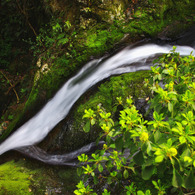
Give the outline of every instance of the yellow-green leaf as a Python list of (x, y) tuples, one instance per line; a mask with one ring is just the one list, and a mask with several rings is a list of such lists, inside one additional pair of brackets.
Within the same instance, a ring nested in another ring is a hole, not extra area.
[(125, 169), (123, 173), (124, 178), (127, 179), (129, 177), (129, 173), (127, 169)]
[(182, 137), (179, 137), (179, 140), (181, 144), (182, 144), (186, 142), (186, 138), (184, 136), (180, 136)]
[(163, 155), (160, 155), (155, 158), (155, 162), (159, 163), (163, 161), (164, 157)]

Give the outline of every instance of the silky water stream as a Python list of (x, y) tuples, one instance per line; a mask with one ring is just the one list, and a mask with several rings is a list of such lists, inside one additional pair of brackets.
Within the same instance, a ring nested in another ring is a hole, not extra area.
[[(143, 70), (149, 70), (152, 64), (151, 62), (154, 57), (168, 52), (172, 49), (172, 45), (145, 44), (140, 46), (127, 47), (114, 55), (110, 57), (97, 59), (91, 61), (84, 66), (76, 75), (66, 82), (60, 90), (56, 94), (37, 114), (18, 129), (0, 145), (0, 155), (10, 150), (16, 150), (26, 155), (47, 163), (73, 166), (77, 165), (76, 159), (79, 154), (91, 151), (95, 146), (94, 142), (76, 151), (62, 155), (50, 155), (36, 146), (35, 145), (45, 138), (50, 131), (62, 120), (66, 117), (73, 105), (78, 99), (83, 94), (91, 87), (97, 83), (111, 76), (129, 72), (133, 72)], [(189, 55), (192, 51), (195, 56), (195, 49), (190, 46), (181, 46), (177, 45), (176, 51), (183, 55)], [(101, 145), (104, 142), (100, 142)]]

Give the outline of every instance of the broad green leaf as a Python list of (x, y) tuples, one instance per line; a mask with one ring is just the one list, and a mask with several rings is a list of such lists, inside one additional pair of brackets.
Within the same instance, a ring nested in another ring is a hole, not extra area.
[(158, 76), (159, 81), (160, 80), (162, 80), (162, 75), (160, 73)]
[(168, 74), (168, 70), (166, 69), (164, 69), (162, 73), (167, 74)]
[(156, 181), (152, 180), (152, 182), (156, 189), (159, 189), (158, 185)]
[(172, 139), (171, 138), (167, 140), (167, 146), (170, 147), (172, 146)]
[(145, 195), (152, 195), (150, 191), (151, 190), (146, 190)]
[(111, 144), (110, 147), (111, 148), (116, 148), (115, 144)]
[(172, 184), (173, 186), (178, 188), (179, 187), (183, 184), (183, 178), (182, 177), (174, 167), (173, 171)]
[(83, 129), (85, 133), (86, 131), (86, 133), (90, 131), (90, 121), (86, 121), (88, 122), (84, 125)]
[(158, 121), (159, 117), (158, 113), (155, 111), (154, 110), (153, 117), (154, 119)]
[(152, 125), (156, 122), (153, 121), (150, 121), (146, 124), (151, 125)]
[(163, 161), (164, 157), (163, 155), (160, 155), (156, 157), (155, 160), (156, 163), (159, 163)]
[(195, 189), (195, 178), (193, 168), (185, 179), (184, 181), (184, 185), (186, 189)]
[(193, 104), (191, 105), (194, 111), (195, 109), (195, 103), (191, 103)]
[(155, 170), (155, 166), (151, 165), (152, 166), (147, 166), (143, 168), (142, 169), (142, 177), (145, 181), (146, 180), (150, 179), (153, 174)]
[(96, 176), (94, 176), (93, 179), (94, 184), (97, 185), (99, 182), (98, 177)]
[(189, 136), (187, 137), (188, 139), (191, 143), (195, 142), (195, 137), (193, 136)]
[(149, 141), (147, 143), (147, 154), (150, 156), (151, 155), (152, 147)]
[(157, 144), (159, 140), (162, 136), (161, 132), (158, 130), (154, 133), (154, 139)]
[(83, 172), (83, 171), (82, 167), (78, 167), (80, 168), (77, 168), (77, 172), (78, 176), (81, 176)]
[(127, 167), (125, 168), (130, 169), (133, 173), (137, 173), (135, 171), (135, 167), (131, 166), (133, 167)]
[(142, 192), (144, 191), (139, 191), (141, 190), (137, 191), (137, 195), (144, 195), (146, 194)]
[(184, 158), (184, 162), (188, 162), (188, 163), (192, 162), (192, 158), (188, 156), (185, 156)]
[(171, 131), (175, 132), (179, 134), (180, 134), (180, 130), (176, 128), (172, 128)]
[(100, 164), (98, 164), (98, 168), (99, 172), (102, 172), (103, 170), (103, 166)]
[(168, 104), (168, 109), (171, 113), (173, 110), (173, 105), (170, 101)]
[(159, 176), (160, 177), (164, 176), (164, 174), (167, 168), (166, 166), (166, 162), (162, 162), (161, 164), (160, 162), (156, 168), (157, 168), (157, 173)]
[(115, 132), (111, 131), (108, 133), (108, 136), (113, 137), (113, 133)]
[(184, 125), (184, 126), (188, 124), (188, 122), (184, 120), (182, 121), (182, 125)]
[(163, 153), (162, 149), (158, 148), (159, 149), (156, 149), (155, 155), (160, 156), (164, 155), (163, 154)]
[(127, 169), (125, 169), (123, 173), (123, 177), (126, 179), (129, 177), (129, 173)]
[(144, 157), (142, 151), (139, 151), (133, 158), (134, 162), (138, 165), (143, 165), (144, 161)]
[(91, 172), (91, 176), (94, 177), (95, 175), (95, 173), (93, 172)]
[(91, 125), (94, 125), (95, 123), (95, 119), (93, 119), (95, 118), (91, 119)]
[(191, 156), (191, 152), (189, 148), (186, 146), (185, 149), (181, 155), (182, 160), (185, 156), (191, 157), (189, 156)]
[(186, 142), (186, 138), (184, 136), (180, 136), (182, 137), (179, 137), (179, 140), (181, 144), (182, 144)]

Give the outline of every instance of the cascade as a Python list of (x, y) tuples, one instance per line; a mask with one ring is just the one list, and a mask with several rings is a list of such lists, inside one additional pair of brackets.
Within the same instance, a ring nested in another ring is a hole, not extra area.
[[(129, 72), (133, 72), (141, 70), (149, 70), (151, 65), (151, 61), (154, 57), (165, 53), (169, 53), (172, 48), (172, 45), (145, 44), (145, 45), (134, 47), (128, 47), (119, 52), (112, 56), (107, 58), (96, 59), (91, 61), (84, 66), (76, 75), (66, 82), (63, 86), (49, 102), (32, 118), (19, 128), (0, 145), (0, 155), (10, 150), (14, 149), (27, 154), (32, 154), (29, 156), (36, 158), (45, 162), (49, 162), (54, 164), (58, 164), (75, 165), (74, 163), (67, 163), (83, 152), (86, 152), (90, 149), (94, 147), (94, 145), (89, 145), (83, 148), (76, 152), (70, 153), (70, 155), (64, 155), (63, 157), (58, 155), (52, 155), (48, 156), (44, 151), (42, 151), (34, 145), (44, 139), (51, 130), (62, 120), (66, 117), (70, 110), (73, 105), (83, 93), (84, 93), (91, 87), (97, 83), (110, 76)], [(192, 51), (195, 56), (195, 50), (193, 47), (185, 46), (175, 46), (177, 47), (176, 51), (183, 55), (189, 55)]]

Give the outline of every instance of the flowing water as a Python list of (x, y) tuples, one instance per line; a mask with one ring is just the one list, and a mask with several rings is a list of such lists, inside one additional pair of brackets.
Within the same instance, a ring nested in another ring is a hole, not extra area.
[[(162, 46), (155, 44), (145, 44), (145, 45), (134, 47), (128, 47), (119, 52), (111, 57), (92, 60), (83, 67), (74, 77), (67, 81), (64, 85), (48, 103), (37, 114), (18, 129), (0, 145), (0, 155), (4, 153), (9, 150), (15, 149), (30, 156), (42, 161), (49, 163), (58, 164), (75, 165), (75, 163), (71, 161), (78, 155), (83, 152), (87, 152), (94, 147), (94, 144), (89, 145), (82, 148), (78, 151), (73, 152), (69, 154), (64, 155), (48, 155), (43, 151), (35, 146), (32, 146), (44, 139), (47, 135), (60, 121), (66, 117), (70, 110), (73, 105), (83, 93), (84, 93), (91, 87), (102, 80), (111, 76), (128, 72), (133, 72), (141, 70), (149, 70), (151, 65), (151, 60), (147, 59), (152, 59), (160, 54), (167, 53), (172, 49), (172, 45), (166, 45)], [(195, 50), (191, 47), (187, 46), (177, 46), (176, 51), (183, 55), (189, 55), (192, 51), (195, 55)]]

